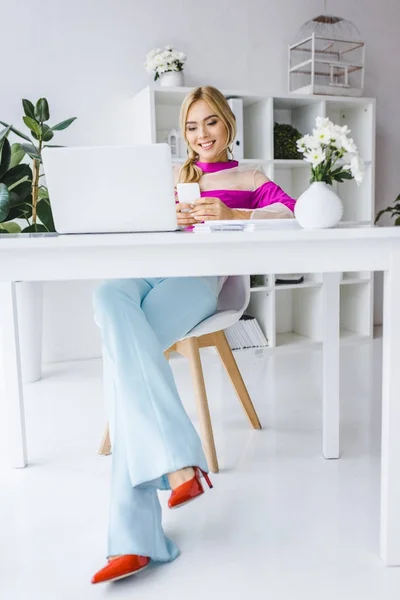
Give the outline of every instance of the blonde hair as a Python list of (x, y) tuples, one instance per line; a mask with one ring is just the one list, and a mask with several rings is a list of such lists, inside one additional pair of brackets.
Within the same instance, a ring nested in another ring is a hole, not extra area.
[(199, 100), (203, 100), (207, 102), (214, 113), (221, 119), (225, 126), (227, 133), (227, 139), (225, 148), (228, 149), (234, 141), (236, 134), (236, 122), (235, 117), (225, 97), (217, 88), (210, 86), (202, 86), (193, 89), (184, 99), (180, 111), (180, 128), (188, 148), (188, 158), (182, 166), (179, 172), (179, 182), (185, 183), (198, 182), (203, 174), (200, 168), (195, 165), (196, 160), (198, 160), (198, 154), (195, 153), (188, 142), (186, 134), (186, 124), (188, 112), (193, 104)]

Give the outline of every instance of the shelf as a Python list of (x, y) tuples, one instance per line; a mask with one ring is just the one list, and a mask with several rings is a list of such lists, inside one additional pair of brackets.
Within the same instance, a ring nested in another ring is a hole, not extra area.
[(272, 291), (273, 288), (269, 286), (256, 286), (250, 288), (250, 292), (261, 292)]
[(340, 342), (345, 343), (357, 343), (370, 341), (372, 338), (372, 336), (366, 335), (360, 333), (345, 329), (341, 329), (340, 332)]
[(363, 284), (370, 283), (371, 280), (369, 278), (355, 277), (353, 278), (345, 278), (340, 281), (340, 285), (346, 285)]
[(303, 159), (274, 159), (273, 162), (274, 166), (278, 168), (285, 168), (289, 167), (298, 168), (309, 168), (311, 167), (310, 163), (307, 162)]
[(314, 281), (304, 281), (304, 282), (297, 284), (275, 284), (274, 289), (278, 291), (279, 290), (297, 289), (312, 288), (318, 288), (322, 286), (322, 282)]
[(321, 346), (321, 342), (317, 340), (298, 334), (294, 332), (288, 333), (277, 333), (276, 338), (276, 348), (293, 347), (300, 347), (317, 348)]
[[(375, 100), (366, 97), (344, 96), (351, 91), (322, 86), (319, 90), (328, 95), (311, 95), (291, 92), (277, 96), (263, 96), (235, 91), (221, 90), (226, 97), (238, 97), (243, 99), (243, 128), (242, 145), (244, 158), (238, 161), (246, 169), (258, 166), (292, 198), (298, 198), (309, 186), (312, 166), (302, 157), (282, 160), (274, 158), (274, 122), (290, 124), (303, 134), (312, 133), (317, 116), (326, 116), (339, 125), (347, 125), (365, 163), (365, 178), (359, 188), (353, 180), (333, 185), (344, 205), (343, 221), (338, 223), (337, 228), (359, 228), (372, 227), (374, 218), (375, 148)], [(325, 302), (323, 277), (319, 274), (304, 273), (303, 283), (275, 283), (276, 273), (268, 273), (258, 280), (260, 284), (250, 289), (250, 300), (247, 312), (256, 318), (271, 346), (261, 349), (250, 349), (234, 351), (259, 353), (312, 351), (320, 348), (323, 331)], [(136, 95), (134, 107), (134, 131), (136, 143), (163, 142), (172, 128), (178, 128), (180, 104), (192, 87), (163, 88), (154, 83)], [(340, 343), (349, 344), (368, 340), (372, 325), (373, 278), (370, 272), (348, 271), (340, 274)], [(173, 158), (173, 163), (180, 165), (186, 160), (186, 149), (183, 145), (176, 150), (181, 156)], [(317, 56), (317, 68), (324, 72), (327, 68), (318, 59), (323, 58), (329, 64), (330, 54)], [(361, 61), (354, 55), (355, 67)], [(303, 70), (309, 70), (309, 64), (303, 64)], [(309, 86), (302, 91), (317, 90)], [(346, 62), (345, 55), (339, 61)]]
[[(180, 105), (184, 97), (193, 90), (193, 87), (164, 87), (160, 86), (153, 82), (148, 88), (156, 95), (156, 103), (166, 105)], [(264, 101), (266, 97), (253, 94), (248, 94), (238, 90), (221, 90), (225, 97), (229, 98), (232, 97), (237, 97), (242, 98), (244, 108), (257, 102)]]

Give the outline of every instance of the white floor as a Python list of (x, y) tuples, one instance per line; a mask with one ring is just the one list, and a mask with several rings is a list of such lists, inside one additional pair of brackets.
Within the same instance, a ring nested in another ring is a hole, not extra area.
[[(8, 468), (6, 448), (0, 448), (0, 600), (87, 600), (91, 598), (194, 600), (202, 598), (238, 600), (250, 598), (326, 600), (398, 600), (400, 593), (400, 568), (385, 568), (378, 555), (379, 528), (380, 380), (381, 339), (369, 344), (343, 348), (341, 360), (341, 459), (328, 462), (321, 457), (321, 355), (319, 351), (288, 354), (241, 353), (237, 359), (265, 429), (252, 432), (215, 355), (205, 354), (204, 365), (221, 469), (213, 478), (215, 488), (200, 499), (177, 511), (164, 510), (165, 531), (178, 543), (183, 553), (175, 562), (112, 584), (90, 585), (91, 575), (104, 564), (108, 502), (108, 485), (111, 457), (98, 457), (96, 451), (106, 421), (102, 406), (101, 365), (98, 360), (46, 366), (43, 381), (26, 387), (26, 400), (30, 466), (20, 471)], [(172, 363), (187, 411), (197, 424), (186, 360), (176, 359)], [(162, 499), (164, 507), (168, 496), (163, 492)]]

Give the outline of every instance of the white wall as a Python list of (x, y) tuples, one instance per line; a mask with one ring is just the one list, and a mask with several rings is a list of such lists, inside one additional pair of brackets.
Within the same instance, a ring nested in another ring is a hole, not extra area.
[[(185, 71), (186, 85), (212, 84), (218, 87), (250, 90), (262, 94), (287, 93), (287, 47), (300, 25), (306, 20), (323, 12), (323, 0), (280, 0), (274, 3), (263, 0), (203, 0), (197, 3), (180, 0), (72, 0), (68, 2), (57, 0), (14, 0), (3, 4), (1, 13), (3, 50), (0, 119), (19, 125), (21, 121), (20, 98), (25, 97), (35, 100), (42, 95), (49, 99), (53, 123), (73, 115), (79, 118), (68, 130), (59, 134), (53, 142), (71, 145), (119, 144), (131, 142), (131, 96), (146, 85), (149, 77), (143, 66), (145, 54), (151, 48), (172, 43), (189, 56)], [(377, 208), (385, 206), (400, 192), (398, 169), (400, 118), (398, 107), (400, 84), (397, 75), (398, 69), (400, 4), (398, 0), (328, 0), (328, 12), (349, 18), (355, 22), (367, 44), (366, 95), (377, 97), (377, 143), (376, 200)], [(58, 360), (99, 355), (99, 337), (91, 316), (91, 292), (93, 284), (45, 284), (44, 360)], [(375, 314), (378, 322), (381, 314), (381, 298), (378, 288)]]

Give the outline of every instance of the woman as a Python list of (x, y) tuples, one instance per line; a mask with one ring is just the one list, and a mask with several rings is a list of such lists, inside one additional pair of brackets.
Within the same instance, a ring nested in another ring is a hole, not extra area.
[[(163, 562), (174, 560), (180, 554), (177, 546), (163, 534), (161, 520), (161, 509), (156, 490), (172, 490), (168, 504), (170, 508), (179, 507), (203, 494), (201, 474), (212, 488), (200, 440), (181, 403), (170, 367), (163, 352), (216, 310), (218, 294), (225, 278), (211, 277), (112, 280), (102, 283), (94, 294), (95, 319), (102, 331), (105, 392), (113, 450), (111, 494), (108, 541), (108, 564), (94, 575), (92, 582), (97, 583), (121, 578), (138, 572), (147, 567), (151, 560)], [(292, 217), (293, 201), (258, 169), (241, 169), (236, 161), (228, 160), (228, 151), (236, 135), (235, 118), (223, 95), (214, 87), (200, 87), (188, 94), (181, 107), (181, 128), (188, 146), (188, 160), (175, 171), (175, 182), (199, 182), (202, 196), (193, 205), (177, 204), (178, 225), (189, 226), (208, 219), (278, 218)]]

